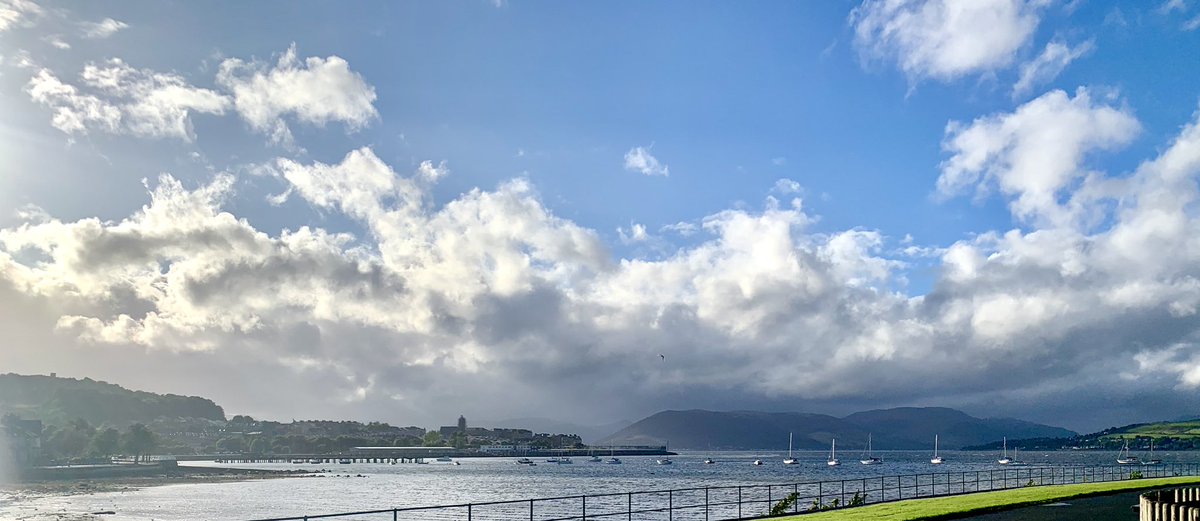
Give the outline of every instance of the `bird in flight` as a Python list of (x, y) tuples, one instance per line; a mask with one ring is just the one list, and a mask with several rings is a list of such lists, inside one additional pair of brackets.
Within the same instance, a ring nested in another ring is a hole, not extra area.
[(660, 359), (661, 357), (662, 361), (665, 361), (665, 354), (660, 354)]

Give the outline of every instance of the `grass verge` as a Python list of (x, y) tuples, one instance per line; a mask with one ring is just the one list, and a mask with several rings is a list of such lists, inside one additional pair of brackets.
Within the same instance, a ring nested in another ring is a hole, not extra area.
[(884, 520), (891, 521), (957, 518), (977, 514), (1074, 498), (1187, 484), (1200, 483), (1200, 476), (1143, 479), (1098, 483), (1040, 486), (946, 497), (908, 500), (781, 518), (799, 521), (809, 521), (829, 519), (846, 520)]

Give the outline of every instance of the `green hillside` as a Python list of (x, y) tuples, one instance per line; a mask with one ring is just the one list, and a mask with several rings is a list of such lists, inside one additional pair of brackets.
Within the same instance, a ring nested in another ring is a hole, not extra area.
[[(1008, 447), (1024, 450), (1053, 450), (1063, 448), (1075, 448), (1117, 450), (1123, 448), (1127, 443), (1129, 448), (1136, 451), (1144, 451), (1149, 449), (1152, 441), (1155, 450), (1169, 451), (1174, 450), (1200, 450), (1200, 418), (1191, 420), (1134, 424), (1118, 427), (1112, 427), (1098, 432), (1070, 437), (1024, 439), (1008, 438)], [(966, 450), (995, 450), (1001, 448), (998, 442), (965, 447)]]
[(1135, 425), (1123, 428), (1121, 432), (1104, 435), (1103, 438), (1131, 439), (1139, 437), (1168, 438), (1183, 440), (1192, 440), (1200, 438), (1200, 419), (1181, 422), (1161, 422)]
[(81, 419), (95, 425), (106, 424), (122, 427), (134, 423), (148, 423), (161, 418), (195, 418), (225, 422), (224, 410), (209, 399), (197, 397), (135, 391), (104, 382), (87, 379), (60, 378), (50, 376), (5, 374), (0, 376), (0, 415), (12, 413), (25, 418), (41, 420), (49, 424), (62, 425), (74, 420)]

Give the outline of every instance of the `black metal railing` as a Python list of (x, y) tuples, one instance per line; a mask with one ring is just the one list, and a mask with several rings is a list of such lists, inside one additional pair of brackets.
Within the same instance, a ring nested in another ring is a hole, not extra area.
[(473, 503), (261, 519), (255, 521), (304, 521), (322, 519), (377, 521), (415, 521), (419, 520), (456, 521), (571, 521), (602, 520), (647, 521), (709, 521), (755, 519), (771, 516), (772, 508), (791, 497), (784, 512), (789, 515), (917, 498), (945, 496), (1036, 486), (1090, 483), (1135, 479), (1200, 475), (1200, 464), (1164, 464), (1149, 466), (1096, 466), (1018, 467), (987, 470), (914, 474), (762, 485), (720, 486)]

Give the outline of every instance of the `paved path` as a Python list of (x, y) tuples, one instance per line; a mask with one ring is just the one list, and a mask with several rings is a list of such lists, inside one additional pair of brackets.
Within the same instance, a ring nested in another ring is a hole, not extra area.
[(1026, 507), (988, 514), (969, 516), (970, 521), (1079, 521), (1138, 520), (1137, 509), (1130, 508), (1138, 503), (1138, 497), (1142, 491), (1137, 492), (1127, 492), (1111, 495), (1065, 500), (1045, 505)]

